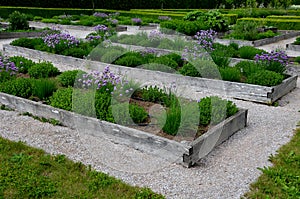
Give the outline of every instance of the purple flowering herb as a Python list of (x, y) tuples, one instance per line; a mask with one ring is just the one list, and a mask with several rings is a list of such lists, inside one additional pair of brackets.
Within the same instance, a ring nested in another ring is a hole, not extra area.
[(286, 53), (285, 51), (272, 51), (269, 53), (264, 53), (260, 55), (258, 54), (256, 54), (254, 58), (256, 62), (264, 62), (266, 63), (277, 62), (283, 65), (283, 66), (287, 66), (289, 63), (289, 58)]
[(216, 37), (217, 33), (216, 31), (209, 29), (211, 30), (201, 30), (195, 34), (194, 39), (196, 39), (196, 42), (191, 46), (186, 46), (183, 50), (182, 54), (182, 58), (183, 60), (194, 59), (194, 60), (199, 58), (203, 56), (204, 55), (203, 53), (211, 52), (214, 50), (213, 47), (213, 43)]
[(81, 42), (73, 36), (72, 36), (68, 33), (53, 33), (46, 35), (43, 39), (44, 43), (49, 47), (54, 49), (55, 48), (59, 47), (57, 46), (65, 45), (66, 48), (70, 48), (76, 46)]
[(103, 18), (107, 18), (108, 16), (106, 13), (96, 12), (93, 14), (93, 16)]
[(131, 20), (133, 24), (137, 25), (141, 25), (142, 23), (142, 19), (138, 18), (132, 18)]
[(159, 40), (163, 39), (164, 37), (163, 33), (162, 33), (158, 30), (153, 30), (149, 33), (148, 38), (150, 41)]
[(95, 30), (93, 31), (100, 32), (104, 32), (108, 31), (108, 27), (104, 25), (98, 25), (93, 28)]
[(18, 70), (18, 69), (15, 64), (14, 62), (10, 62), (8, 58), (6, 57), (4, 57), (0, 56), (0, 82), (5, 79), (9, 77), (9, 76), (13, 76), (17, 74)]
[(85, 88), (96, 87), (96, 89), (99, 89), (103, 87), (109, 85), (107, 84), (114, 86), (118, 85), (121, 81), (121, 78), (113, 73), (110, 69), (109, 66), (106, 66), (102, 72), (97, 71), (93, 71), (89, 73), (85, 74), (82, 75), (81, 81), (77, 81), (80, 82), (82, 82), (82, 87)]

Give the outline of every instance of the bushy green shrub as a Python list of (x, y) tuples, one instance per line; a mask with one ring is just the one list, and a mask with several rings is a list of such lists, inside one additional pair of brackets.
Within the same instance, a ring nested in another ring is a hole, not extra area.
[(239, 48), (239, 54), (241, 58), (246, 59), (251, 59), (253, 60), (256, 54), (260, 54), (267, 52), (261, 49), (258, 49), (254, 47), (250, 46), (243, 46)]
[(262, 70), (262, 71), (257, 72), (249, 75), (246, 81), (247, 83), (252, 84), (266, 86), (275, 86), (283, 82), (284, 76), (275, 72), (266, 70)]
[(296, 41), (293, 42), (294, 45), (300, 45), (300, 37), (298, 37), (297, 36)]
[(42, 38), (21, 38), (17, 39), (11, 42), (10, 44), (14, 46), (18, 46), (26, 48), (35, 49), (35, 46), (39, 45), (44, 44)]
[(236, 82), (240, 82), (241, 80), (241, 73), (239, 69), (234, 67), (225, 67), (223, 68), (219, 68), (220, 73), (222, 78), (222, 80)]
[(257, 62), (249, 61), (242, 61), (238, 63), (235, 66), (235, 68), (239, 69), (244, 76), (247, 77), (251, 74), (261, 71), (263, 69), (261, 65), (256, 63)]
[(65, 55), (66, 56), (70, 56), (78, 58), (85, 58), (90, 52), (89, 50), (78, 47), (74, 47), (72, 48), (68, 48), (64, 50), (61, 54)]
[(215, 50), (211, 52), (211, 55), (210, 53), (212, 59), (217, 66), (221, 67), (225, 67), (229, 66), (230, 62), (230, 57), (228, 56), (228, 52), (223, 50)]
[(169, 54), (160, 56), (160, 57), (164, 57), (172, 60), (176, 62), (179, 67), (183, 66), (184, 62), (182, 59), (182, 56), (176, 53), (171, 53)]
[(188, 12), (183, 18), (183, 20), (189, 21), (193, 21), (200, 20), (202, 16), (203, 17), (204, 16), (204, 12), (200, 11), (190, 11), (192, 12)]
[(43, 18), (44, 17), (38, 16), (34, 16), (33, 20), (36, 21), (41, 21)]
[(215, 54), (218, 54), (224, 57), (238, 57), (239, 53), (238, 51), (239, 47), (238, 44), (234, 43), (230, 43), (228, 46), (218, 43), (214, 43), (213, 46), (215, 52), (216, 50)]
[(262, 22), (258, 21), (237, 21), (233, 28), (233, 32), (229, 35), (229, 37), (233, 37), (234, 39), (249, 40), (251, 41), (256, 40), (258, 34), (258, 30), (257, 28), (262, 25)]
[(55, 92), (53, 94), (49, 99), (50, 105), (57, 108), (63, 109), (69, 111), (73, 110), (72, 109), (72, 100), (73, 88), (71, 87), (67, 87), (69, 88), (60, 88)]
[(198, 77), (202, 77), (200, 73), (194, 65), (190, 63), (186, 63), (188, 64), (183, 65), (183, 67), (179, 69), (180, 74), (187, 76)]
[(39, 62), (41, 63), (37, 63), (29, 68), (28, 73), (30, 76), (30, 77), (38, 79), (39, 78), (43, 78), (54, 77), (58, 75), (59, 74), (59, 70), (53, 64), (49, 62)]
[(278, 35), (278, 33), (275, 33), (271, 30), (269, 30), (265, 32), (258, 33), (257, 38), (258, 39), (271, 38)]
[(209, 10), (209, 11), (205, 13), (203, 21), (207, 26), (214, 30), (218, 32), (224, 32), (228, 30), (229, 25), (226, 20), (226, 19), (221, 13), (219, 10)]
[(200, 30), (206, 30), (210, 28), (207, 25), (201, 21), (192, 21), (174, 20), (168, 20), (170, 21), (161, 22), (160, 24), (160, 28), (164, 29), (168, 29), (175, 30), (186, 35), (193, 36)]
[(32, 94), (33, 90), (32, 86), (32, 82), (31, 79), (27, 78), (17, 78), (12, 80), (11, 80), (1, 83), (0, 90), (0, 92), (8, 93), (9, 94), (24, 98), (29, 98)]
[(136, 67), (142, 65), (148, 61), (139, 53), (137, 52), (129, 52), (120, 57), (112, 63), (125, 66), (132, 67)]
[(164, 91), (164, 90), (156, 86), (147, 86), (141, 90), (141, 96), (143, 100), (155, 103), (158, 103), (163, 104), (165, 100), (168, 96), (167, 95)]
[(157, 63), (163, 65), (164, 65), (171, 68), (175, 70), (179, 67), (178, 66), (177, 62), (167, 57), (163, 56), (162, 57), (158, 57), (152, 60), (151, 63)]
[(127, 102), (123, 102), (125, 103), (119, 103), (117, 104), (113, 107), (116, 111), (114, 115), (114, 120), (117, 124), (126, 125), (132, 125), (132, 121), (137, 124), (142, 123), (144, 123), (148, 117), (148, 113), (145, 110), (145, 109), (135, 104), (130, 104)]
[(29, 29), (29, 23), (28, 23), (26, 15), (21, 13), (17, 11), (15, 11), (9, 15), (9, 19), (8, 20), (10, 24), (9, 25), (9, 29), (12, 30), (25, 30)]
[(52, 96), (53, 92), (55, 92), (57, 89), (57, 83), (55, 80), (51, 79), (32, 79), (32, 85), (33, 89), (32, 94), (34, 97), (38, 97), (40, 101), (41, 100), (44, 100), (51, 96)]
[(215, 96), (210, 96), (212, 97), (206, 97), (201, 99), (199, 103), (200, 115), (200, 119), (199, 124), (205, 126), (206, 126), (210, 124), (216, 124), (233, 115), (237, 112), (238, 112), (238, 109), (235, 104), (234, 104), (230, 101), (224, 100), (220, 98)]
[(79, 71), (81, 73), (83, 73), (83, 71), (76, 70), (72, 70), (70, 71), (65, 71), (63, 72), (58, 76), (57, 77), (60, 83), (63, 87), (67, 87), (69, 86), (73, 87), (76, 79), (78, 75)]
[(9, 58), (10, 61), (15, 63), (15, 65), (18, 69), (18, 72), (21, 73), (25, 74), (28, 73), (28, 69), (31, 67), (36, 63), (31, 60), (26, 58), (25, 58), (21, 56), (14, 56)]
[(300, 56), (296, 56), (298, 57), (295, 57), (294, 61), (298, 63), (300, 63)]

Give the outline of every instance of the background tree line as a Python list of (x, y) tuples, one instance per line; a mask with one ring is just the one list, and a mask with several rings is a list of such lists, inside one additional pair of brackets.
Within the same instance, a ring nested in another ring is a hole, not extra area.
[(42, 0), (0, 0), (0, 6), (17, 6), (28, 7), (61, 8), (88, 8), (119, 9), (123, 10), (136, 9), (158, 9), (162, 7), (166, 9), (178, 9), (201, 8), (205, 9), (222, 8), (226, 8), (255, 7), (262, 7), (282, 8), (286, 8), (293, 4), (300, 4), (300, 0), (108, 0), (46, 0), (40, 1)]

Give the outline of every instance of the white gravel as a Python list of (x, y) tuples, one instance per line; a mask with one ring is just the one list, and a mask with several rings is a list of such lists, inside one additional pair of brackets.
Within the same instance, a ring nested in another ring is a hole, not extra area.
[(20, 140), (25, 142), (31, 146), (43, 149), (47, 152), (53, 154), (65, 154), (71, 159), (92, 165), (96, 169), (117, 177), (133, 185), (149, 187), (156, 192), (161, 193), (168, 198), (178, 198), (182, 199), (199, 198), (226, 198), (230, 199), (235, 198), (240, 198), (249, 188), (249, 184), (255, 181), (260, 174), (258, 167), (271, 166), (267, 159), (270, 155), (275, 153), (278, 148), (289, 141), (292, 136), (297, 123), (300, 119), (300, 100), (300, 89), (299, 85), (294, 91), (289, 94), (280, 101), (281, 107), (274, 107), (245, 101), (233, 100), (238, 106), (249, 110), (248, 119), (248, 127), (238, 132), (227, 141), (210, 153), (206, 158), (201, 161), (199, 165), (189, 169), (172, 163), (166, 162), (158, 158), (125, 146), (115, 144), (104, 138), (99, 139), (65, 127), (53, 126), (47, 123), (42, 123), (26, 116), (20, 116), (17, 112), (11, 111), (0, 111), (0, 136), (16, 141)]

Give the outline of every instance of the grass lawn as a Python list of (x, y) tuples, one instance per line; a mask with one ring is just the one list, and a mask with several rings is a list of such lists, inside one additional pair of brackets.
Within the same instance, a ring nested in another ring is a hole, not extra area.
[(246, 198), (257, 199), (282, 199), (280, 198), (289, 199), (300, 199), (300, 129), (297, 129), (291, 141), (287, 144), (283, 146), (278, 150), (278, 154), (270, 157), (270, 161), (273, 163), (273, 167), (267, 167), (260, 169), (263, 173), (258, 179), (255, 183), (251, 184), (250, 188), (250, 192), (246, 193), (245, 196)]
[(111, 199), (116, 198), (127, 198), (146, 199), (151, 198), (160, 199), (164, 197), (151, 191), (150, 189), (146, 188), (133, 187), (119, 180), (101, 172), (97, 172), (79, 162), (73, 162), (62, 155), (52, 156), (39, 149), (30, 147), (21, 142), (13, 142), (0, 137), (0, 199), (5, 198), (100, 198), (107, 198)]

